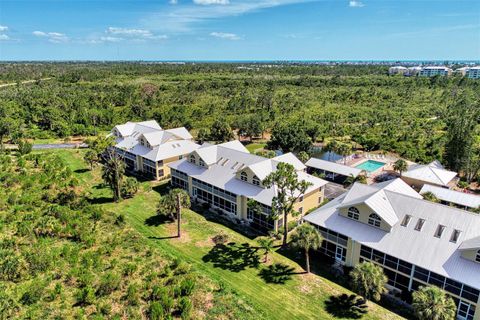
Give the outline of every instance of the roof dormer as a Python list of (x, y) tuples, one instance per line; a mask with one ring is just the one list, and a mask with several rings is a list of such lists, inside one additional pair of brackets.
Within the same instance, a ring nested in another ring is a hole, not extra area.
[(474, 238), (463, 241), (461, 245), (460, 244), (459, 249), (463, 258), (470, 260), (477, 263), (480, 263), (480, 236)]

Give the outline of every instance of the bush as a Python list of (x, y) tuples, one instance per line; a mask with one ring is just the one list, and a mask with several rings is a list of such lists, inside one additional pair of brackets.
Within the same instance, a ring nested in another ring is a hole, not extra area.
[(161, 320), (163, 319), (165, 314), (164, 310), (162, 306), (158, 301), (155, 301), (151, 303), (149, 309), (149, 319), (152, 320)]
[(77, 303), (81, 305), (89, 305), (94, 303), (96, 298), (95, 294), (95, 290), (90, 286), (86, 286), (78, 291), (77, 294)]
[(98, 288), (98, 294), (101, 296), (108, 295), (112, 293), (114, 291), (119, 288), (121, 280), (119, 276), (111, 272), (109, 272), (103, 276), (100, 282), (100, 284)]
[(29, 154), (32, 150), (32, 144), (27, 141), (23, 140), (20, 140), (18, 143), (18, 150), (20, 154), (20, 155), (24, 155)]
[(180, 295), (183, 296), (187, 296), (191, 295), (195, 286), (195, 282), (194, 279), (190, 278), (185, 278), (180, 284)]
[(179, 301), (178, 305), (178, 309), (180, 313), (182, 319), (189, 319), (190, 317), (191, 312), (192, 308), (192, 302), (186, 297), (182, 297)]
[(44, 284), (39, 281), (34, 279), (31, 285), (27, 287), (20, 300), (21, 303), (25, 305), (30, 305), (35, 303), (39, 301), (41, 298), (43, 294), (44, 290)]
[(229, 238), (227, 234), (221, 233), (212, 238), (212, 241), (216, 244), (224, 244), (228, 242), (228, 238)]
[(128, 287), (126, 297), (127, 302), (131, 305), (137, 305), (139, 301), (139, 294), (138, 285), (134, 284), (130, 284)]
[(123, 198), (130, 198), (134, 196), (138, 191), (139, 187), (139, 183), (136, 178), (132, 177), (127, 177), (123, 184), (122, 183), (121, 189), (120, 191)]

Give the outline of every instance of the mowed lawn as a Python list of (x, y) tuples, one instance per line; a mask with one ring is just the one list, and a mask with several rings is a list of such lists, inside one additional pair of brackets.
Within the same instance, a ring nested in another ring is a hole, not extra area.
[[(257, 248), (256, 242), (211, 219), (190, 210), (183, 210), (183, 234), (181, 239), (176, 238), (176, 225), (170, 222), (160, 221), (155, 214), (156, 204), (160, 195), (158, 191), (163, 188), (160, 183), (144, 182), (140, 191), (134, 198), (125, 200), (117, 204), (111, 202), (111, 192), (101, 185), (99, 169), (95, 169), (93, 173), (85, 170), (87, 166), (81, 161), (84, 150), (58, 150), (58, 154), (67, 161), (85, 189), (90, 192), (94, 201), (109, 211), (117, 214), (124, 213), (129, 224), (150, 240), (152, 244), (173, 257), (182, 259), (191, 263), (198, 272), (209, 277), (230, 288), (255, 309), (258, 319), (338, 319), (324, 309), (329, 296), (352, 292), (320, 276), (304, 274), (300, 265), (276, 252), (272, 254), (267, 264), (263, 264), (263, 252)], [(373, 303), (369, 303), (368, 313), (361, 319), (402, 319), (399, 316)], [(227, 234), (230, 244), (215, 246), (212, 238), (219, 234)], [(274, 270), (271, 265), (279, 267)]]

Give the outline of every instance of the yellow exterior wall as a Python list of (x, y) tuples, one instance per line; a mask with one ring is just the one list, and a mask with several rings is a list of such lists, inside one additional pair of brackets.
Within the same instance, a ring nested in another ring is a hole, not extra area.
[[(358, 221), (363, 223), (368, 224), (369, 215), (374, 212), (371, 208), (364, 204), (360, 204), (362, 205), (355, 205), (354, 207), (358, 209), (360, 213), (359, 215), (359, 219)], [(380, 229), (385, 230), (383, 231), (389, 232), (392, 228), (382, 219), (380, 226)], [(348, 209), (350, 208), (341, 208), (339, 211), (340, 215), (344, 216), (348, 218)]]

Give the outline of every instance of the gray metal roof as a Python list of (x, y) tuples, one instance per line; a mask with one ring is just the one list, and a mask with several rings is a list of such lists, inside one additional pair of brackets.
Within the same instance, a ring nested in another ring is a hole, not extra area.
[[(338, 214), (338, 210), (350, 193), (359, 193), (361, 197), (365, 197), (365, 192), (361, 192), (362, 186), (356, 188), (352, 188), (347, 194), (343, 195), (306, 216), (305, 220), (348, 236), (356, 241), (380, 251), (476, 288), (480, 290), (480, 264), (461, 257), (461, 250), (465, 248), (476, 248), (480, 243), (480, 216), (444, 205), (434, 203), (390, 190), (383, 190), (399, 221), (387, 232), (364, 223), (347, 218)], [(446, 227), (441, 238), (436, 238), (434, 234), (440, 224)], [(425, 219), (425, 223), (421, 231), (413, 230), (419, 218)], [(460, 230), (460, 235), (456, 244), (450, 241), (453, 230)], [(410, 223), (405, 227), (401, 226), (401, 222), (406, 214), (412, 217)], [(371, 187), (366, 185), (367, 194)], [(351, 194), (349, 198), (357, 198)]]
[(427, 192), (432, 192), (438, 199), (460, 205), (471, 208), (476, 208), (480, 207), (480, 196), (452, 190), (440, 187), (425, 184), (422, 188), (420, 192), (421, 194)]
[(357, 177), (363, 170), (357, 168), (351, 167), (333, 162), (315, 158), (311, 158), (306, 162), (306, 166), (321, 170), (323, 170), (345, 176), (349, 176), (353, 175), (353, 177)]

